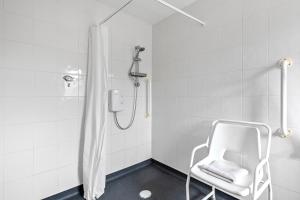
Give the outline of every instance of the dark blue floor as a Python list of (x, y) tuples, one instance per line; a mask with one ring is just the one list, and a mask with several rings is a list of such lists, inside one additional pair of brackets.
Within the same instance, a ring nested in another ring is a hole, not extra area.
[[(181, 176), (175, 174), (171, 171), (154, 163), (149, 166), (143, 168), (139, 170), (133, 172), (113, 181), (109, 182), (106, 187), (106, 193), (98, 200), (142, 200), (139, 197), (139, 192), (142, 190), (150, 190), (152, 193), (152, 197), (148, 200), (185, 200), (185, 178)], [(209, 190), (208, 186), (196, 184), (191, 184), (191, 200), (200, 200), (204, 196), (203, 194), (208, 192)], [(69, 200), (85, 200), (79, 195), (68, 199)], [(226, 200), (230, 199), (223, 195), (221, 197), (217, 197), (218, 200)]]

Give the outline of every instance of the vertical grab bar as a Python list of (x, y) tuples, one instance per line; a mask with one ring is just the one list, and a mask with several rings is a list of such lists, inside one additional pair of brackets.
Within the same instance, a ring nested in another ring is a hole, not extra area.
[(147, 78), (146, 79), (146, 111), (145, 116), (146, 118), (150, 117), (151, 113), (151, 90), (152, 92), (151, 78), (149, 77)]
[(281, 120), (281, 127), (279, 131), (280, 131), (281, 137), (287, 137), (291, 134), (291, 130), (287, 128), (287, 87), (287, 79), (288, 67), (291, 67), (293, 64), (292, 60), (288, 58), (283, 58), (285, 59), (281, 59), (279, 62), (281, 69)]

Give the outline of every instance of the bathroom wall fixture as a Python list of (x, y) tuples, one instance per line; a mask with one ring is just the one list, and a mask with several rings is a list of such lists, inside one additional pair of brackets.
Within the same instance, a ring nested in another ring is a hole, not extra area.
[(292, 130), (287, 128), (287, 87), (287, 72), (289, 67), (292, 67), (293, 63), (292, 59), (290, 58), (284, 58), (279, 61), (279, 64), (281, 68), (281, 127), (279, 130), (280, 135), (284, 138), (289, 136), (291, 134)]
[(65, 75), (64, 77), (63, 75), (63, 78), (67, 84), (67, 87), (70, 87), (72, 82), (74, 81), (74, 77), (73, 77), (69, 75)]

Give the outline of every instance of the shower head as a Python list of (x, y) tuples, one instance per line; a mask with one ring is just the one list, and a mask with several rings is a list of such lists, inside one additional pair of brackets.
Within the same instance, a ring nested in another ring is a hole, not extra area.
[[(141, 52), (145, 51), (145, 47), (139, 46), (140, 45), (136, 46), (135, 47), (135, 56), (133, 58), (133, 62), (129, 71), (129, 76), (134, 77), (136, 81), (136, 85), (140, 86), (139, 85), (138, 78), (142, 78), (147, 77), (147, 74), (143, 73), (140, 73), (139, 70), (139, 62), (143, 61), (142, 60), (139, 56), (140, 52)], [(133, 67), (135, 66), (135, 71), (133, 71)]]

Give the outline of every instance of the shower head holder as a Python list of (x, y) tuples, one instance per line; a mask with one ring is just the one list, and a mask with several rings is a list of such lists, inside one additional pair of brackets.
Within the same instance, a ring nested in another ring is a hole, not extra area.
[(293, 60), (290, 58), (283, 58), (279, 60), (279, 63), (280, 67), (292, 67), (293, 65)]

